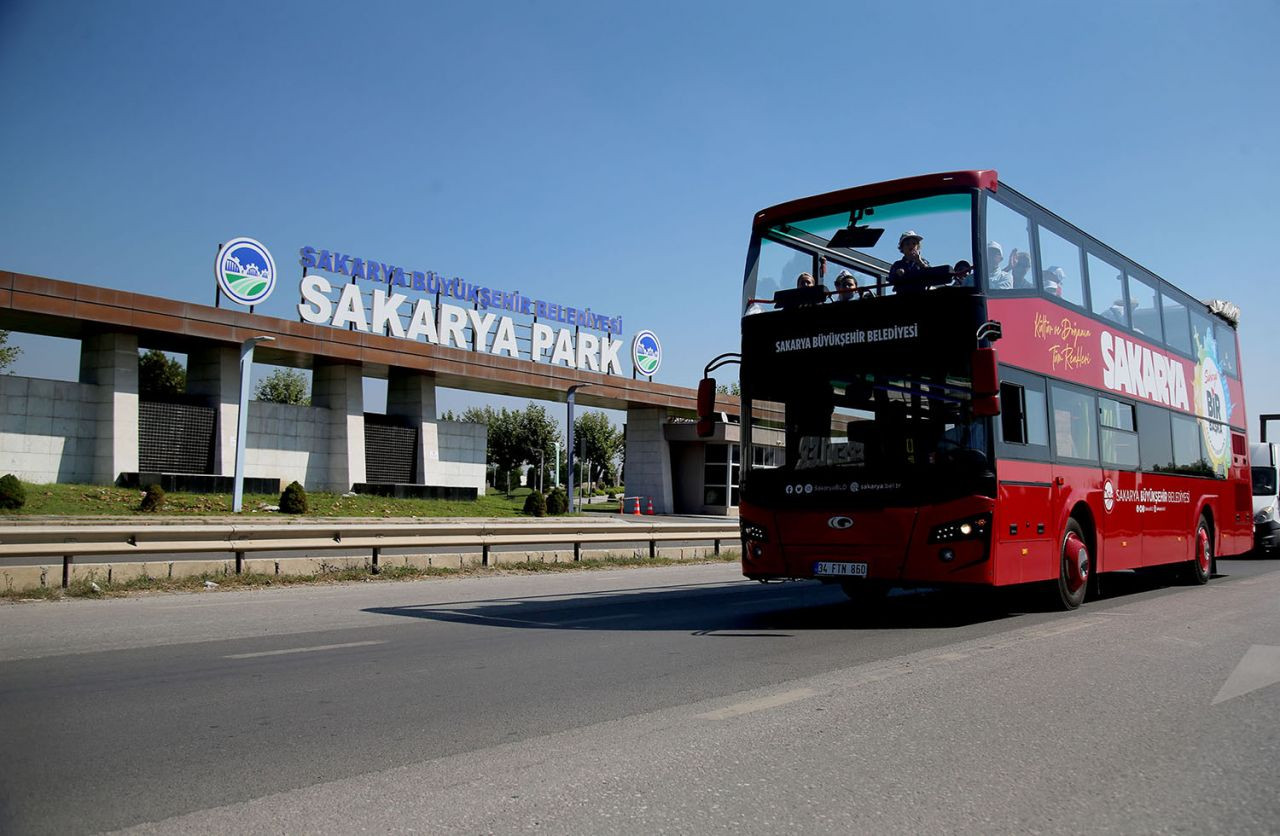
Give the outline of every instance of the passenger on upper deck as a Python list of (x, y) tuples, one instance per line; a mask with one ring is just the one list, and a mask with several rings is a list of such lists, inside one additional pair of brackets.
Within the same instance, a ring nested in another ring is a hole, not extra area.
[(816, 283), (814, 278), (809, 272), (803, 272), (798, 275), (796, 285), (797, 288), (806, 287), (814, 287)]
[(849, 270), (844, 270), (837, 277), (835, 281), (835, 286), (837, 290), (837, 294), (836, 301), (850, 301), (863, 298), (865, 294), (858, 292), (858, 286), (856, 277)]
[(911, 229), (901, 235), (898, 246), (903, 257), (891, 265), (887, 282), (894, 287), (896, 294), (902, 294), (920, 292), (933, 285), (949, 283), (968, 274), (969, 270), (968, 266), (964, 261), (957, 263), (956, 268), (940, 281), (924, 272), (934, 269), (921, 255), (921, 245), (923, 237)]
[(1034, 285), (1029, 275), (1031, 267), (1030, 255), (1015, 248), (1009, 258), (1008, 268), (1013, 278), (1012, 289), (1031, 289)]
[(1065, 272), (1061, 267), (1055, 266), (1051, 266), (1042, 272), (1042, 277), (1045, 291), (1048, 295), (1062, 297), (1062, 285), (1065, 278)]
[[(1128, 325), (1125, 308), (1125, 304), (1123, 299), (1117, 298), (1109, 308), (1102, 312), (1101, 316), (1122, 325)], [(1131, 300), (1129, 304), (1129, 309), (1132, 310), (1138, 306), (1138, 300)]]
[(1002, 268), (1000, 264), (1003, 258), (1003, 248), (999, 243), (993, 240), (988, 242), (986, 249), (988, 276), (988, 288), (995, 289), (1011, 289), (1013, 285), (1013, 274), (1006, 268)]

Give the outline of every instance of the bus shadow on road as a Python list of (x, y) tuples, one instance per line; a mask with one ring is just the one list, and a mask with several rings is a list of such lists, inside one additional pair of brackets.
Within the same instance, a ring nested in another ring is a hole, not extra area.
[(513, 629), (552, 629), (610, 631), (687, 631), (702, 636), (785, 637), (797, 632), (822, 630), (946, 629), (999, 620), (1017, 614), (1004, 605), (1007, 599), (997, 596), (971, 596), (949, 591), (897, 592), (874, 607), (848, 600), (838, 587), (805, 582), (775, 586), (735, 585), (715, 588), (630, 590), (544, 600), (540, 598), (510, 598), (443, 604), (367, 608), (364, 612), (408, 618)]

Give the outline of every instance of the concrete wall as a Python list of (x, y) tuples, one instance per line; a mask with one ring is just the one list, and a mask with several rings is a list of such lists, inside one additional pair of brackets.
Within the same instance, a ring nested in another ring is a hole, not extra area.
[[(345, 414), (335, 417), (330, 409), (252, 401), (249, 406), (248, 425), (248, 454), (245, 471), (248, 477), (279, 478), (285, 484), (297, 480), (309, 489), (320, 489), (331, 477), (330, 451), (335, 447), (331, 434), (335, 426), (340, 426)], [(486, 446), (486, 427), (481, 424), (457, 422), (433, 422), (439, 443), (437, 458), (430, 462), (425, 484), (455, 487), (476, 487), (480, 494), (484, 493)]]
[(330, 470), (329, 453), (331, 445), (330, 434), (334, 422), (329, 410), (323, 408), (251, 401), (248, 406), (246, 477), (279, 478), (284, 486), (295, 480), (310, 489), (316, 489), (328, 479)]
[(487, 428), (485, 424), (460, 422), (439, 422), (435, 424), (438, 444), (438, 460), (429, 463), (425, 484), (453, 487), (476, 487), (480, 496), (485, 493), (487, 437)]
[(74, 382), (46, 380), (0, 374), (0, 475), (11, 473), (25, 481), (37, 483), (73, 482), (90, 482), (94, 480), (97, 449), (97, 423), (101, 394), (97, 385)]

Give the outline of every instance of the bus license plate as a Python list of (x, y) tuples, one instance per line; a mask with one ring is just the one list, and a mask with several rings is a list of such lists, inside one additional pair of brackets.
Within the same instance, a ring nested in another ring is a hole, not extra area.
[(839, 576), (866, 577), (868, 572), (868, 563), (819, 562), (814, 565), (814, 576)]

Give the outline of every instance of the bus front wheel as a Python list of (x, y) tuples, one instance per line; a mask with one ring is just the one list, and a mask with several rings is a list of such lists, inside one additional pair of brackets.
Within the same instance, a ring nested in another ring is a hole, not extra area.
[(1059, 565), (1060, 571), (1055, 586), (1056, 593), (1052, 602), (1059, 608), (1065, 610), (1073, 610), (1079, 607), (1084, 600), (1089, 583), (1092, 567), (1088, 546), (1081, 526), (1074, 517), (1067, 522), (1062, 542)]

